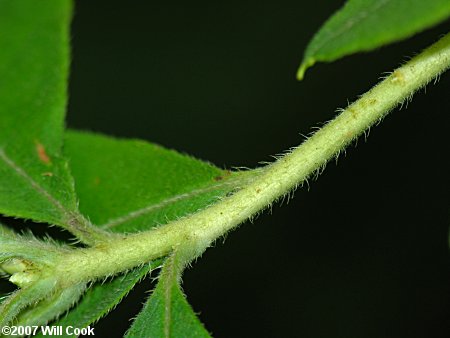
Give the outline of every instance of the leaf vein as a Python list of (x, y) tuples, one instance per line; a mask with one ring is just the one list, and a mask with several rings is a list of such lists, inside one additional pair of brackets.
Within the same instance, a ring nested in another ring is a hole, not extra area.
[(173, 253), (171, 259), (166, 263), (168, 264), (166, 272), (167, 278), (165, 281), (164, 286), (165, 290), (164, 291), (165, 304), (164, 325), (164, 337), (170, 338), (170, 330), (171, 314), (172, 300), (171, 302), (172, 295), (172, 291), (173, 279), (175, 276), (175, 267), (176, 253)]
[(7, 155), (4, 149), (0, 147), (0, 159), (8, 166), (27, 182), (28, 182), (31, 188), (46, 199), (48, 201), (60, 212), (62, 217), (60, 225), (65, 227), (68, 231), (76, 231), (85, 233), (89, 227), (89, 221), (82, 215), (77, 211), (69, 210), (49, 192), (45, 189), (37, 182), (21, 167), (12, 159)]
[(57, 208), (61, 212), (67, 217), (71, 214), (69, 213), (63, 205), (46, 190), (40, 185), (24, 170), (9, 157), (6, 153), (3, 148), (0, 148), (0, 158), (12, 169), (20, 176), (29, 183), (32, 188), (39, 194), (41, 195)]
[(126, 222), (147, 214), (175, 203), (186, 199), (195, 197), (205, 193), (211, 192), (217, 189), (224, 188), (228, 186), (236, 187), (249, 181), (253, 176), (244, 175), (244, 177), (237, 177), (233, 179), (230, 179), (224, 182), (208, 186), (193, 190), (189, 192), (173, 196), (160, 202), (155, 204), (151, 204), (147, 206), (130, 212), (122, 216), (115, 218), (100, 226), (100, 228), (106, 229), (110, 229), (118, 226)]

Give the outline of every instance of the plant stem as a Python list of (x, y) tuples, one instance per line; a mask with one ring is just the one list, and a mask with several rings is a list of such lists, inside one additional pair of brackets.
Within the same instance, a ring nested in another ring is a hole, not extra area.
[(267, 167), (250, 183), (234, 194), (199, 212), (156, 229), (130, 235), (122, 239), (111, 241), (92, 248), (75, 250), (71, 253), (63, 255), (57, 271), (66, 281), (75, 282), (90, 280), (117, 273), (162, 256), (166, 255), (179, 246), (189, 243), (196, 254), (200, 254), (215, 240), (244, 221), (262, 210), (300, 184), (312, 174), (324, 167), (327, 162), (334, 157), (350, 143), (383, 117), (398, 104), (410, 99), (415, 92), (450, 67), (450, 34), (447, 35), (399, 68), (345, 109), (334, 119), (294, 150)]

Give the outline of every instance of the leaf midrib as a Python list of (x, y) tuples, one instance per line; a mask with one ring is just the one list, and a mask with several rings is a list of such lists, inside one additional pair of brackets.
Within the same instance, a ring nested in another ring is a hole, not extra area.
[(52, 195), (40, 185), (22, 168), (16, 163), (8, 156), (3, 148), (0, 148), (0, 159), (23, 179), (28, 182), (32, 189), (42, 196), (48, 201), (57, 209), (59, 210), (66, 219), (70, 219), (72, 214), (71, 211), (69, 211)]
[(112, 229), (124, 223), (168, 206), (187, 199), (196, 197), (209, 192), (223, 188), (228, 186), (235, 187), (248, 183), (253, 177), (253, 175), (249, 175), (243, 174), (229, 179), (223, 182), (193, 190), (189, 192), (173, 196), (158, 203), (149, 205), (139, 209), (137, 209), (118, 217), (110, 220), (108, 222), (98, 226), (103, 229)]
[(164, 326), (163, 329), (165, 338), (170, 338), (170, 325), (171, 319), (172, 303), (171, 299), (172, 295), (172, 287), (174, 280), (176, 276), (175, 265), (176, 254), (175, 252), (167, 263), (166, 276), (163, 276), (163, 278), (167, 276), (164, 281), (164, 289), (165, 287), (164, 294), (165, 303), (164, 310), (165, 308), (164, 319)]

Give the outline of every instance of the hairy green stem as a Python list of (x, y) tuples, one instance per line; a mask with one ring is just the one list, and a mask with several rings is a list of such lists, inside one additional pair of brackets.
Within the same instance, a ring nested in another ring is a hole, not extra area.
[(297, 148), (264, 169), (253, 181), (231, 196), (199, 212), (156, 229), (130, 235), (122, 239), (111, 241), (92, 248), (76, 250), (61, 257), (56, 273), (64, 276), (64, 280), (71, 283), (89, 280), (120, 272), (169, 253), (179, 246), (189, 243), (194, 251), (200, 254), (215, 240), (242, 222), (251, 217), (300, 184), (310, 175), (319, 170), (349, 144), (396, 106), (409, 99), (415, 91), (422, 87), (450, 67), (450, 33), (399, 68), (345, 109), (335, 118)]

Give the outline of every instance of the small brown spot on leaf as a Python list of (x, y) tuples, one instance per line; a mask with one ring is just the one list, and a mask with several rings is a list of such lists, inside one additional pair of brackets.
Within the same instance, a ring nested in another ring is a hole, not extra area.
[(259, 187), (257, 190), (256, 188), (256, 193), (260, 193), (261, 191), (261, 189)]
[(45, 147), (38, 141), (36, 141), (36, 151), (39, 158), (43, 163), (47, 165), (51, 164), (51, 160), (47, 153), (46, 152)]
[(95, 177), (94, 180), (94, 185), (98, 186), (100, 183), (100, 178), (99, 177)]
[(221, 175), (214, 177), (214, 181), (220, 181), (226, 178), (231, 175), (231, 171), (230, 170), (226, 170), (224, 174), (222, 175)]
[(42, 176), (48, 177), (52, 177), (53, 175), (53, 173), (51, 172), (45, 172), (41, 174), (43, 175)]

